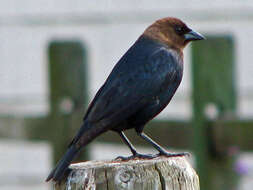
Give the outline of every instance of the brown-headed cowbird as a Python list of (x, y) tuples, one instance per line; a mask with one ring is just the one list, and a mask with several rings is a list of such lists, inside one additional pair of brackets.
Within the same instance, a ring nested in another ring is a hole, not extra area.
[[(190, 29), (187, 25), (177, 18), (167, 17), (157, 21), (147, 28), (144, 32), (116, 64), (109, 76), (103, 85), (98, 91), (90, 104), (84, 117), (83, 124), (77, 134), (69, 145), (67, 151), (55, 168), (49, 175), (46, 181), (50, 180), (59, 181), (63, 176), (69, 165), (81, 148), (88, 144), (95, 138), (101, 134), (109, 130), (117, 132), (132, 152), (132, 157), (119, 157), (122, 159), (128, 159), (136, 157), (141, 158), (152, 158), (160, 155), (173, 156), (182, 156), (186, 153), (169, 153), (145, 134), (143, 133), (143, 129), (146, 123), (152, 119), (164, 109), (170, 101), (177, 89), (181, 81), (183, 73), (183, 48), (191, 41), (205, 39), (202, 35)], [(139, 154), (122, 131), (134, 128), (139, 136), (148, 142), (159, 151), (158, 155), (151, 155)]]

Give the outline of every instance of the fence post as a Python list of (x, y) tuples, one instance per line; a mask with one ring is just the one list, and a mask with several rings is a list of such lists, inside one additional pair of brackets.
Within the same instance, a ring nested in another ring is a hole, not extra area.
[[(68, 144), (71, 140), (76, 132), (81, 126), (83, 116), (85, 112), (85, 108), (87, 101), (87, 79), (85, 74), (86, 64), (85, 50), (80, 42), (70, 41), (53, 41), (50, 45), (48, 50), (49, 58), (50, 103), (50, 121), (49, 121), (51, 128), (52, 138), (50, 140), (54, 148), (54, 161), (57, 162), (61, 157), (65, 151)], [(83, 159), (87, 158), (87, 152), (81, 155)]]
[(160, 157), (159, 158), (148, 160), (113, 161), (90, 161), (81, 163), (73, 164), (69, 167), (72, 169), (68, 176), (58, 184), (54, 184), (55, 190), (86, 190), (90, 189), (95, 190), (166, 190), (181, 190), (185, 189), (190, 190), (199, 190), (199, 181), (197, 175), (185, 158), (181, 157), (170, 158)]
[[(81, 125), (83, 116), (84, 116), (87, 104), (88, 95), (87, 94), (87, 79), (86, 72), (87, 68), (86, 57), (86, 53), (85, 49), (81, 43), (76, 41), (54, 41), (50, 43), (48, 50), (49, 72), (49, 88), (50, 112), (46, 117), (40, 118), (29, 118), (26, 122), (26, 126), (27, 136), (31, 139), (42, 140), (46, 140), (52, 143), (54, 164), (58, 161), (66, 150), (69, 142), (70, 142)], [(79, 159), (85, 160), (89, 158), (86, 150), (85, 152), (79, 155)]]
[(209, 120), (213, 121), (231, 119), (235, 116), (236, 104), (236, 93), (234, 80), (235, 76), (234, 69), (234, 48), (233, 39), (228, 36), (208, 36), (206, 41), (192, 44), (192, 56), (193, 98), (193, 111), (194, 143), (194, 147), (197, 167), (201, 183), (201, 189), (210, 190), (214, 189), (219, 190), (232, 189), (236, 185), (235, 174), (233, 171), (233, 157), (229, 156), (228, 151), (229, 147), (224, 146), (224, 144), (219, 144), (216, 140), (217, 130), (210, 124)]

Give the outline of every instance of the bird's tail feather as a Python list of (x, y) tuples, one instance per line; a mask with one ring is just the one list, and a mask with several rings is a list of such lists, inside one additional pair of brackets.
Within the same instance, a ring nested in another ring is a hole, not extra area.
[[(106, 131), (106, 128), (101, 125), (97, 126), (92, 126), (89, 122), (85, 121), (79, 130), (77, 134), (70, 144), (69, 145), (67, 151), (64, 155), (62, 159), (58, 162), (56, 167), (52, 171), (47, 178), (46, 181), (50, 181), (51, 179), (55, 181), (60, 181), (63, 177), (68, 168), (68, 167), (71, 163), (71, 162), (80, 150), (80, 149), (86, 145), (102, 133)], [(79, 142), (80, 140), (81, 138), (81, 142)]]
[(57, 165), (51, 172), (47, 178), (46, 181), (48, 181), (52, 179), (55, 181), (60, 181), (63, 176), (71, 162), (77, 154), (79, 152), (80, 148), (76, 148), (76, 147), (77, 146), (73, 145), (69, 147), (67, 151), (63, 157), (57, 164)]

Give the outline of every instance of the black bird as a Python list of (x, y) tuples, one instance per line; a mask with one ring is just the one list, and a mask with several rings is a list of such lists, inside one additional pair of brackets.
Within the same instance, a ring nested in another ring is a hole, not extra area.
[[(183, 71), (183, 48), (191, 41), (205, 39), (202, 35), (190, 29), (187, 25), (177, 18), (167, 17), (157, 21), (147, 28), (144, 32), (116, 64), (109, 76), (103, 85), (98, 91), (89, 106), (83, 120), (83, 123), (77, 134), (69, 145), (67, 151), (55, 168), (49, 175), (46, 181), (53, 179), (55, 181), (60, 181), (71, 162), (75, 156), (81, 149), (99, 135), (109, 130), (117, 132), (131, 151), (133, 155), (127, 158), (121, 157), (123, 159), (128, 159), (136, 157), (141, 158), (152, 158), (160, 155), (173, 156), (182, 156), (186, 153), (170, 153), (161, 147), (144, 133), (143, 129), (146, 123), (152, 119), (164, 109), (170, 101), (177, 89), (182, 79)], [(139, 154), (122, 131), (134, 128), (139, 136), (148, 142), (159, 151), (158, 155), (151, 155)]]

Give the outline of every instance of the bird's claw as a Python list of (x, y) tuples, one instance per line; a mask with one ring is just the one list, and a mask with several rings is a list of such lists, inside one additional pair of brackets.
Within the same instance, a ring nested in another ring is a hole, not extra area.
[(157, 157), (159, 155), (145, 154), (141, 154), (137, 153), (133, 155), (128, 157), (119, 156), (114, 160), (120, 160), (125, 161), (137, 158), (144, 159), (152, 159)]
[(114, 159), (117, 160), (126, 161), (137, 158), (144, 159), (151, 159), (161, 156), (171, 157), (175, 157), (190, 156), (190, 153), (186, 152), (178, 153), (172, 153), (165, 151), (163, 151), (159, 153), (154, 155), (152, 154), (141, 154), (137, 153), (131, 156), (126, 157), (122, 156), (118, 156), (118, 157)]
[(132, 156), (126, 157), (123, 156), (119, 156), (115, 158), (116, 162), (118, 160), (127, 161), (125, 160), (130, 160)]
[(159, 156), (174, 157), (191, 156), (190, 155), (190, 153), (188, 152), (176, 153), (172, 153), (165, 151), (163, 152), (161, 152), (157, 155)]
[(149, 154), (142, 154), (136, 153), (138, 154), (134, 155), (134, 158), (149, 159), (152, 159), (156, 157), (157, 157), (157, 155)]

